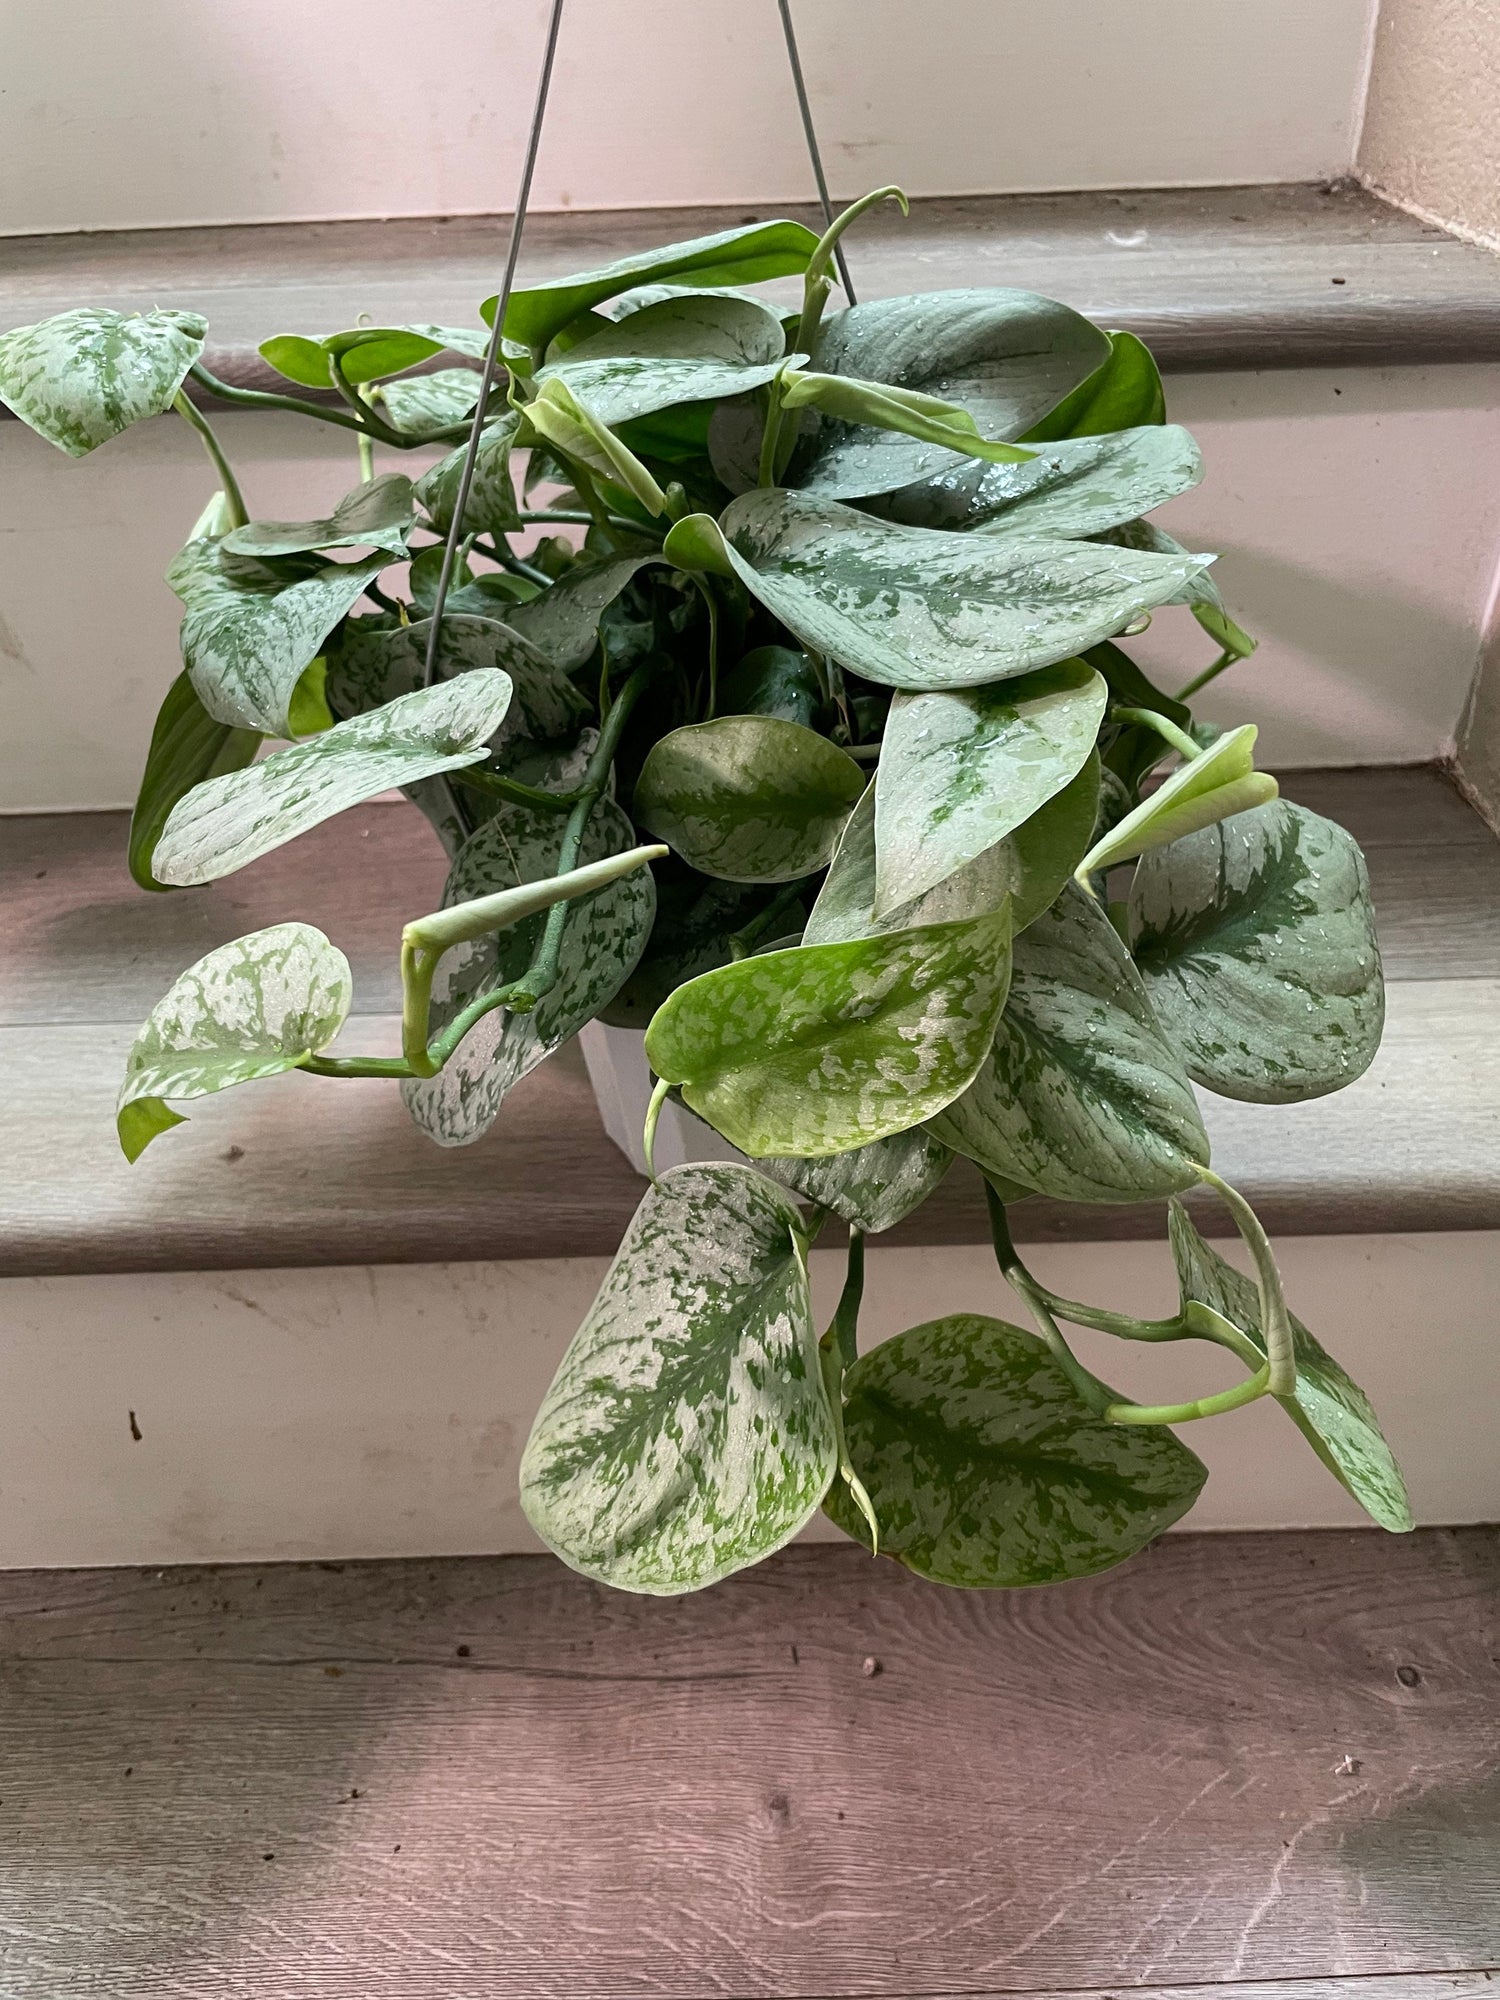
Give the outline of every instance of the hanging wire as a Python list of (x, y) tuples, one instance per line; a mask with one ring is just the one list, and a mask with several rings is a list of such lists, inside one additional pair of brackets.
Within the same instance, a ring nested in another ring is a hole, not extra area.
[(430, 687), (435, 677), (442, 617), (475, 470), (483, 423), (499, 364), (504, 325), (515, 276), (543, 123), (563, 9), (564, 0), (553, 0), (523, 168), (513, 214), (507, 257), (481, 380), (479, 395), (460, 475), (452, 517), (445, 544), (426, 647), (425, 681)]
[[(810, 161), (826, 226), (831, 226), (834, 216), (818, 143), (790, 11), (790, 0), (778, 0), (787, 52)], [(834, 254), (843, 290), (851, 306), (858, 302), (850, 278), (841, 240), (835, 245)]]

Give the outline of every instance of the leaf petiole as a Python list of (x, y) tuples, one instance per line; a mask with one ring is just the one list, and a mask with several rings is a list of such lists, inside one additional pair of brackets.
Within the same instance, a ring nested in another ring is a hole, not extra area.
[(219, 479), (230, 517), (229, 527), (236, 528), (248, 525), (249, 515), (241, 490), (216, 435), (208, 421), (187, 396), (185, 390), (178, 390), (172, 406), (198, 434)]
[(1187, 761), (1192, 761), (1202, 754), (1202, 747), (1191, 736), (1168, 718), (1152, 710), (1127, 706), (1115, 708), (1112, 712), (1114, 720), (1139, 724), (1151, 729)]

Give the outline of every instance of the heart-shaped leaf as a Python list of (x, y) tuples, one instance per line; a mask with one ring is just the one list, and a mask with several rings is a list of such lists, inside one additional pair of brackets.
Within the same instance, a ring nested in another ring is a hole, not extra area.
[(212, 951), (183, 973), (149, 1016), (131, 1049), (116, 1111), (120, 1143), (128, 1159), (134, 1161), (156, 1135), (183, 1121), (165, 1102), (200, 1097), (255, 1078), (291, 1069), (332, 1042), (352, 1003), (352, 979), (347, 959), (317, 930), (303, 923), (285, 923), (244, 936)]
[(759, 1169), (812, 1203), (835, 1214), (850, 1225), (871, 1234), (888, 1230), (921, 1205), (940, 1183), (951, 1164), (954, 1154), (920, 1126), (844, 1153), (813, 1159), (770, 1157), (759, 1160)]
[(384, 383), (376, 394), (390, 425), (404, 436), (422, 438), (449, 429), (470, 417), (478, 400), (482, 376), (469, 368), (453, 368)]
[[(829, 316), (817, 344), (813, 365), (820, 371), (891, 384), (963, 406), (987, 440), (1014, 440), (1095, 369), (1109, 352), (1106, 334), (1070, 308), (1024, 291), (978, 288), (871, 301)], [(863, 425), (825, 423), (794, 458), (789, 482), (825, 498), (854, 498), (889, 492), (966, 462), (955, 450)]]
[(539, 386), (559, 379), (607, 425), (614, 426), (687, 402), (715, 400), (749, 391), (771, 381), (783, 365), (784, 341), (778, 317), (760, 301), (724, 294), (670, 296), (601, 327), (537, 373)]
[(1124, 331), (1108, 334), (1109, 354), (1097, 369), (1026, 434), (1026, 443), (1043, 442), (1118, 432), (1135, 427), (1165, 424), (1165, 401), (1160, 375), (1151, 353), (1137, 336)]
[(1319, 1096), (1350, 1083), (1367, 1069), (1379, 1046), (1384, 1016), (1383, 981), (1365, 863), (1356, 843), (1344, 829), (1300, 806), (1279, 799), (1153, 850), (1138, 865), (1129, 897), (1130, 944), (1161, 1022), (1185, 1056), (1189, 1076), (1222, 1096), (1283, 1104)]
[(155, 850), (154, 870), (162, 881), (183, 886), (214, 880), (236, 870), (349, 807), (397, 785), (406, 785), (485, 759), (488, 741), (503, 721), (513, 690), (508, 676), (493, 670), (466, 674), (404, 696), (380, 708), (345, 721), (258, 762), (200, 784), (174, 807)]
[(161, 310), (137, 316), (84, 307), (0, 335), (0, 400), (34, 431), (72, 457), (82, 457), (138, 421), (169, 410), (189, 369), (202, 353), (208, 323), (197, 313)]
[(406, 554), (406, 539), (414, 524), (412, 482), (401, 474), (391, 472), (354, 489), (341, 500), (330, 517), (299, 522), (252, 522), (225, 535), (221, 546), (231, 554), (272, 557), (336, 548), (360, 546), (382, 549), (400, 558)]
[(597, 646), (600, 617), (639, 570), (662, 559), (655, 554), (646, 554), (617, 558), (584, 556), (572, 564), (554, 584), (514, 610), (509, 622), (555, 667), (566, 673), (584, 664)]
[[(639, 960), (651, 928), (656, 899), (649, 869), (641, 868), (568, 908), (557, 982), (528, 1014), (493, 1009), (470, 1031), (443, 1069), (431, 1079), (404, 1083), (403, 1096), (416, 1123), (441, 1146), (469, 1145), (489, 1128), (510, 1088), (605, 1007)], [(562, 816), (505, 801), (475, 832), (457, 855), (444, 888), (444, 909), (556, 874)], [(470, 1002), (520, 977), (530, 963), (547, 919), (545, 911), (509, 928), (453, 948), (439, 962), (432, 989), (431, 1022), (434, 1031), (446, 1027)], [(592, 809), (578, 861), (585, 866), (636, 846), (632, 824), (610, 799), (600, 799)]]
[(967, 1094), (931, 1123), (935, 1135), (986, 1170), (1055, 1198), (1092, 1203), (1154, 1199), (1191, 1185), (1210, 1154), (1196, 1100), (1178, 1057), (1154, 1018), (1139, 974), (1103, 911), (1074, 884), (1016, 941), (1010, 997), (989, 1057)]
[(804, 644), (878, 683), (911, 690), (953, 688), (1004, 680), (1072, 656), (1174, 593), (1209, 557), (1165, 558), (1086, 543), (1011, 541), (971, 534), (936, 532), (883, 522), (836, 503), (771, 488), (742, 495), (724, 511), (721, 531), (706, 515), (690, 516), (671, 530), (664, 552), (687, 568), (729, 568)]
[(975, 689), (894, 695), (885, 729), (875, 787), (876, 913), (883, 916), (920, 896), (1019, 828), (1078, 774), (1091, 755), (1107, 700), (1106, 683), (1090, 666), (1074, 658), (1025, 677)]
[(880, 499), (872, 509), (884, 518), (911, 526), (953, 531), (981, 528), (987, 535), (1034, 539), (1073, 539), (1096, 535), (1136, 518), (1196, 485), (1202, 476), (1202, 459), (1190, 434), (1178, 426), (1142, 427), (1107, 436), (1069, 440), (1038, 447), (1025, 465), (961, 466)]
[(185, 671), (174, 680), (157, 716), (130, 828), (127, 855), (130, 872), (138, 887), (155, 892), (172, 886), (157, 879), (151, 867), (157, 842), (176, 803), (204, 781), (241, 769), (254, 758), (263, 740), (259, 732), (237, 729), (213, 720), (204, 708)]
[[(1108, 1425), (1086, 1407), (1040, 1339), (1006, 1322), (973, 1314), (957, 1314), (910, 1329), (863, 1355), (844, 1376), (847, 1450), (878, 1518), (881, 1551), (928, 1579), (966, 1588), (1022, 1587), (1096, 1574), (1134, 1555), (1189, 1510), (1207, 1478), (1204, 1464), (1166, 1428)], [(845, 1486), (833, 1485), (825, 1509), (846, 1532), (869, 1545), (869, 1530)]]
[(1004, 1003), (1009, 971), (1009, 907), (971, 919), (851, 942), (777, 951), (718, 968), (675, 990), (647, 1030), (647, 1055), (657, 1076), (680, 1086), (684, 1100), (745, 1155), (812, 1158), (850, 1150), (918, 1124), (962, 1092), (980, 1068)]
[(346, 381), (357, 386), (375, 382), (385, 376), (397, 375), (447, 349), (480, 357), (487, 351), (487, 336), (468, 330), (434, 326), (370, 327), (351, 329), (319, 338), (297, 335), (277, 335), (259, 344), (260, 356), (285, 377), (309, 388), (328, 388), (334, 379), (330, 363), (336, 358)]
[[(573, 734), (588, 706), (578, 690), (509, 624), (492, 617), (445, 613), (439, 639), (436, 678), (443, 680), (499, 667), (514, 684), (514, 704), (505, 721), (502, 744), (518, 738), (547, 742)], [(330, 649), (326, 694), (335, 715), (344, 718), (376, 709), (423, 686), (431, 620), (425, 618), (402, 627), (384, 617), (349, 620)]]
[[(481, 435), (470, 491), (464, 512), (463, 533), (478, 535), (504, 535), (522, 526), (510, 470), (510, 460), (520, 422), (519, 413), (512, 411), (487, 424)], [(417, 481), (416, 498), (426, 510), (436, 531), (445, 536), (451, 525), (468, 444), (456, 447)]]
[[(1408, 1532), (1414, 1524), (1404, 1481), (1366, 1395), (1299, 1320), (1290, 1317), (1298, 1377), (1292, 1397), (1280, 1400), (1325, 1464), (1377, 1524), (1392, 1532)], [(1263, 1353), (1265, 1346), (1257, 1287), (1201, 1238), (1185, 1209), (1175, 1200), (1170, 1203), (1169, 1232), (1184, 1310), (1192, 1300), (1207, 1306), (1239, 1328)]]
[(1091, 756), (1077, 776), (1017, 829), (914, 900), (877, 917), (875, 910), (876, 858), (875, 834), (876, 788), (869, 786), (852, 813), (804, 932), (804, 944), (838, 942), (971, 917), (996, 909), (1009, 897), (1014, 931), (1020, 933), (1051, 903), (1071, 875), (1094, 832), (1100, 779), (1098, 759)]
[[(512, 291), (503, 325), (506, 336), (540, 355), (554, 335), (578, 315), (638, 286), (687, 278), (696, 286), (751, 284), (803, 272), (819, 239), (803, 225), (789, 221), (770, 221), (741, 227), (632, 255), (596, 270)], [(497, 300), (491, 297), (481, 310), (487, 322), (492, 322)]]
[(853, 758), (808, 727), (770, 717), (734, 715), (680, 728), (659, 739), (647, 757), (635, 790), (635, 817), (701, 873), (734, 882), (765, 883), (797, 880), (828, 865), (850, 810), (865, 788), (865, 776)]
[(1277, 797), (1276, 779), (1254, 769), (1253, 756), (1258, 727), (1248, 723), (1225, 733), (1195, 758), (1186, 761), (1096, 843), (1078, 869), (1080, 876), (1109, 868)]
[(522, 1505), (536, 1531), (571, 1567), (619, 1588), (664, 1595), (702, 1588), (781, 1548), (815, 1512), (834, 1474), (837, 1450), (833, 1418), (822, 1383), (800, 1218), (791, 1199), (749, 1168), (714, 1164), (681, 1166), (662, 1176), (645, 1195), (604, 1283), (545, 1397), (521, 1462)]

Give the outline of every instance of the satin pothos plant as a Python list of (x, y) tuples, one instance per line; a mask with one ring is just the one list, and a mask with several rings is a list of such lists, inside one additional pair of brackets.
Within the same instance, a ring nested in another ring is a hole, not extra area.
[[(1194, 1087), (1264, 1104), (1296, 1103), (1352, 1082), (1376, 1053), (1384, 1001), (1364, 863), (1352, 838), (1254, 769), (1254, 725), (1222, 731), (1193, 717), (1191, 695), (1252, 648), (1222, 607), (1209, 567), (1148, 519), (1201, 477), (1194, 439), (1166, 420), (1159, 374), (1142, 343), (1024, 290), (960, 289), (831, 309), (833, 244), (880, 190), (818, 237), (791, 220), (752, 224), (511, 295), (497, 389), (478, 410), (486, 331), (420, 324), (272, 337), (260, 350), (287, 388), (256, 392), (213, 377), (196, 313), (80, 310), (0, 338), (0, 396), (54, 445), (81, 456), (138, 420), (173, 408), (203, 436), (218, 487), (167, 576), (182, 602), (182, 669), (162, 704), (130, 833), (129, 867), (147, 890), (209, 883), (393, 785), (428, 817), (451, 858), (442, 909), (402, 915), (403, 1046), (380, 1058), (338, 1053), (351, 972), (337, 945), (304, 923), (277, 924), (208, 953), (158, 1003), (130, 1052), (117, 1119), (129, 1158), (181, 1119), (173, 1105), (289, 1069), (318, 1091), (395, 1078), (419, 1127), (445, 1147), (479, 1140), (517, 1081), (592, 1019), (642, 1028), (657, 1089), (731, 1141), (749, 1163), (684, 1165), (654, 1180), (538, 1414), (520, 1472), (528, 1517), (568, 1564), (619, 1587), (662, 1594), (697, 1589), (778, 1549), (817, 1511), (927, 1578), (975, 1587), (1084, 1576), (1127, 1557), (1192, 1507), (1206, 1470), (1176, 1430), (1271, 1396), (1377, 1523), (1409, 1527), (1407, 1495), (1367, 1399), (1287, 1308), (1268, 1239), (1244, 1199), (1215, 1174)], [(983, 1173), (998, 1260), (1029, 1327), (976, 1307), (857, 1350), (863, 1247), (932, 1193), (958, 1154)], [(1079, 1203), (1164, 1202), (1181, 1303), (1162, 1321), (1053, 1296), (1013, 1247), (1009, 1210), (1037, 1196)], [(352, 434), (361, 479), (317, 519), (253, 520), (201, 403), (292, 409)], [(1122, 1397), (1074, 1354), (1065, 1323), (1137, 1341), (1215, 1344), (1243, 1371), (1233, 1387), (1150, 1408)], [(1155, 616), (1197, 618), (1215, 651), (1190, 686), (1163, 693), (1128, 646)], [(848, 1283), (821, 1338), (809, 1301), (808, 1248), (830, 1219), (848, 1227)], [(1180, 1198), (1197, 1189), (1223, 1202), (1248, 1250), (1253, 1281), (1205, 1242)], [(447, 600), (434, 602), (471, 424), (480, 438)], [(801, 274), (801, 307), (784, 311), (746, 287)], [(416, 481), (374, 455), (443, 451)]]

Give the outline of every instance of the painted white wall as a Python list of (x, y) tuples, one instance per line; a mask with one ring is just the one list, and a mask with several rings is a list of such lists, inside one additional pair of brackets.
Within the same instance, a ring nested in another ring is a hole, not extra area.
[[(1476, 661), (1500, 528), (1500, 368), (1455, 367), (1172, 377), (1171, 409), (1200, 436), (1209, 470), (1203, 486), (1161, 512), (1161, 520), (1192, 547), (1222, 551), (1221, 584), (1237, 615), (1263, 639), (1259, 653), (1222, 682), (1205, 708), (1220, 721), (1259, 720), (1263, 760), (1281, 766), (1427, 760), (1449, 747)], [(198, 443), (176, 418), (139, 426), (81, 463), (67, 460), (18, 423), (0, 423), (0, 811), (124, 806), (132, 800), (156, 708), (177, 667), (178, 604), (160, 578), (210, 489)], [(357, 477), (352, 447), (342, 435), (287, 416), (236, 413), (217, 420), (254, 509), (268, 518), (320, 515)], [(1163, 612), (1136, 650), (1173, 686), (1211, 655), (1187, 613)]]
[[(547, 0), (326, 0), (314, 11), (294, 0), (0, 1), (0, 233), (507, 210), (513, 198), (539, 58)], [(918, 194), (1306, 180), (1347, 173), (1353, 157), (1374, 0), (960, 0), (800, 0), (795, 16), (832, 186), (846, 196), (893, 179)], [(784, 201), (807, 195), (810, 185), (774, 0), (569, 0), (533, 200), (542, 209)]]
[[(517, 1503), (517, 1463), (536, 1405), (604, 1270), (603, 1259), (141, 1277), (10, 1280), (0, 1285), (0, 1406), (7, 1411), (7, 1444), (0, 1466), (0, 1567), (366, 1557), (524, 1551), (538, 1547)], [(1419, 1519), (1428, 1524), (1493, 1519), (1500, 1513), (1500, 1464), (1492, 1436), (1500, 1367), (1489, 1302), (1500, 1282), (1500, 1233), (1288, 1240), (1277, 1247), (1290, 1298), (1374, 1399), (1407, 1473)], [(1184, 1432), (1212, 1469), (1206, 1492), (1187, 1525), (1202, 1528), (1342, 1526), (1361, 1519), (1276, 1406), (1263, 1403)], [(863, 1341), (868, 1346), (924, 1319), (966, 1308), (1016, 1315), (987, 1251), (977, 1248), (871, 1251)], [(1148, 1313), (1170, 1311), (1176, 1299), (1164, 1246), (1036, 1246), (1027, 1254), (1043, 1280), (1061, 1291)], [(1155, 1401), (1191, 1380), (1207, 1390), (1233, 1380), (1233, 1363), (1208, 1348), (1149, 1349), (1080, 1334), (1084, 1354), (1127, 1392)], [(830, 1315), (843, 1272), (840, 1253), (817, 1252), (812, 1261), (819, 1313)]]

